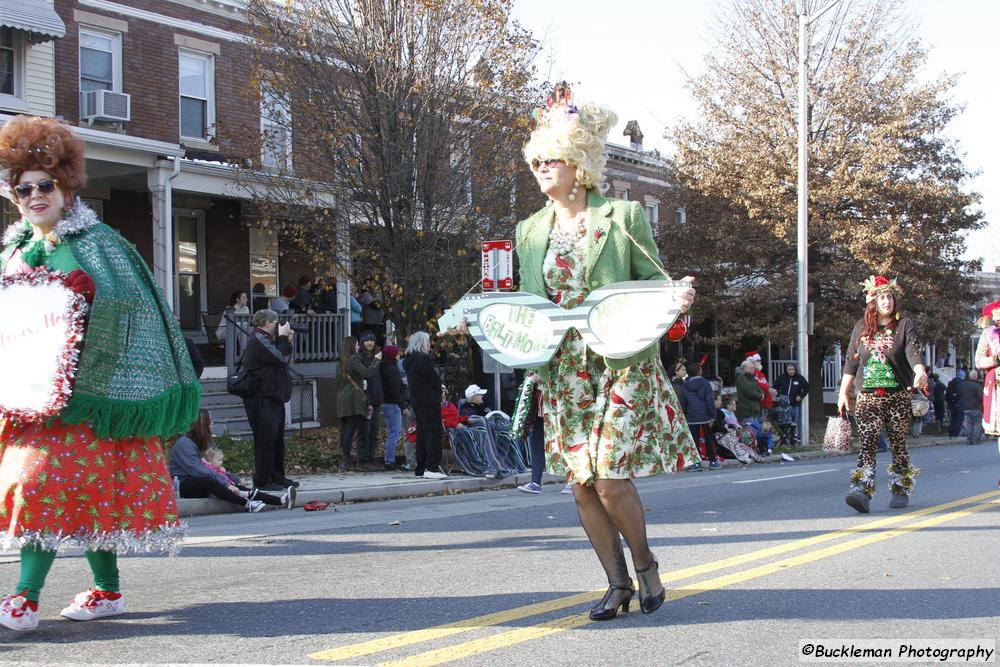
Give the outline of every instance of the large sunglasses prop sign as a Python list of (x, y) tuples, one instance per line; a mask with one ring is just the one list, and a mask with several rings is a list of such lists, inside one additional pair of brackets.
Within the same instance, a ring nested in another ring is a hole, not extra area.
[(53, 416), (63, 408), (70, 397), (75, 376), (79, 342), (83, 337), (86, 302), (83, 296), (71, 290), (65, 283), (66, 274), (38, 269), (30, 274), (19, 274), (0, 277), (0, 366), (4, 371), (4, 378), (0, 383), (0, 420), (38, 421)]
[(513, 368), (535, 368), (549, 361), (555, 354), (568, 330), (575, 327), (589, 348), (602, 356), (617, 359), (627, 358), (656, 343), (681, 314), (677, 295), (692, 285), (685, 281), (664, 280), (660, 281), (632, 281), (615, 283), (593, 291), (580, 305), (570, 309), (563, 308), (542, 297), (524, 292), (471, 294), (464, 297), (438, 319), (440, 330), (457, 327), (464, 317), (469, 332), (485, 352), (501, 364)]

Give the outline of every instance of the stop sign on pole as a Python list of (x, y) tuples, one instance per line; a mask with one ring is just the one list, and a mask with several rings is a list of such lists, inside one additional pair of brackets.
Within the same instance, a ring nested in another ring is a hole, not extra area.
[(513, 272), (512, 249), (513, 245), (511, 240), (484, 241), (481, 245), (482, 253), (482, 289), (487, 290), (494, 290), (513, 289)]

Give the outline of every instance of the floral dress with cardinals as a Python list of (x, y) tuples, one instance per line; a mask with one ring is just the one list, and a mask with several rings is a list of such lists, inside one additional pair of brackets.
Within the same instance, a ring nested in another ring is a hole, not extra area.
[[(545, 446), (548, 472), (565, 476), (570, 483), (590, 484), (599, 479), (628, 479), (675, 471), (698, 461), (699, 456), (676, 396), (658, 355), (621, 370), (612, 370), (606, 366), (603, 357), (589, 350), (577, 330), (571, 329), (548, 366), (548, 379), (543, 389)], [(580, 305), (589, 295), (583, 270), (586, 241), (583, 237), (568, 255), (557, 255), (550, 247), (543, 262), (543, 273), (547, 293), (553, 302), (566, 309)]]

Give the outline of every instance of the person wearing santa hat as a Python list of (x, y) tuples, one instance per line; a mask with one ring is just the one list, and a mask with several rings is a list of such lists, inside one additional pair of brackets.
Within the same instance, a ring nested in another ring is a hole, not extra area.
[(902, 292), (895, 279), (890, 280), (884, 276), (872, 276), (862, 284), (867, 304), (865, 314), (856, 324), (851, 335), (838, 400), (838, 411), (843, 415), (852, 410), (851, 392), (857, 373), (861, 371), (863, 380), (854, 411), (861, 442), (861, 449), (856, 467), (851, 474), (851, 489), (845, 500), (849, 506), (861, 513), (868, 513), (875, 486), (875, 453), (881, 429), (885, 427), (892, 455), (892, 464), (888, 467), (891, 509), (907, 507), (915, 478), (920, 471), (911, 465), (906, 445), (906, 439), (912, 414), (911, 391), (926, 389), (928, 383), (915, 324), (899, 310), (899, 298)]
[(745, 353), (747, 361), (748, 360), (754, 363), (754, 371), (753, 376), (764, 395), (761, 404), (765, 418), (767, 414), (766, 410), (770, 410), (774, 405), (774, 400), (776, 396), (776, 391), (771, 388), (768, 380), (762, 369), (762, 359), (760, 354), (755, 350)]
[[(1000, 437), (1000, 401), (996, 401), (996, 377), (997, 369), (1000, 364), (1000, 328), (997, 323), (1000, 319), (1000, 299), (984, 306), (979, 323), (983, 330), (976, 349), (975, 360), (976, 368), (982, 372), (984, 385), (982, 418), (983, 432), (991, 436)], [(1000, 439), (997, 446), (1000, 448)]]

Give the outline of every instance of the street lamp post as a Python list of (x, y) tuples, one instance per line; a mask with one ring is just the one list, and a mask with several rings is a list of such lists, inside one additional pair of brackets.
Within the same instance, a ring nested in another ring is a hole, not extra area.
[[(808, 52), (809, 45), (808, 32), (810, 24), (821, 16), (841, 0), (832, 0), (813, 15), (807, 14), (807, 0), (797, 0), (796, 11), (799, 21), (799, 64), (798, 166), (797, 241), (797, 351), (799, 370), (808, 380), (809, 370), (808, 360), (809, 352), (808, 257)], [(809, 439), (809, 404), (808, 399), (801, 406), (800, 418), (802, 423), (801, 446), (807, 446)]]

